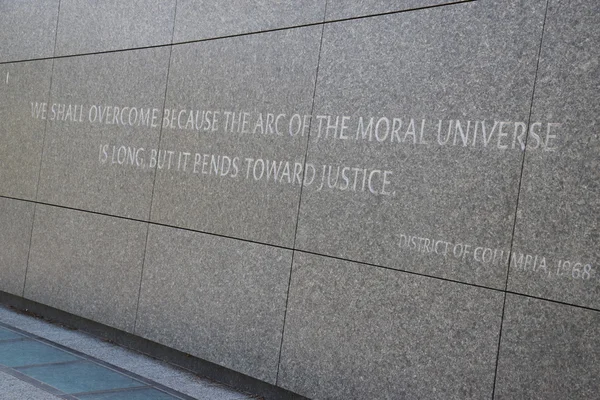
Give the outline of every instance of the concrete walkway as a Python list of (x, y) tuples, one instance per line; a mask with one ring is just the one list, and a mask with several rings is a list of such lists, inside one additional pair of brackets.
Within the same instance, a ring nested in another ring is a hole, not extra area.
[(42, 400), (46, 399), (117, 400), (123, 399), (132, 400), (183, 400), (196, 399), (229, 400), (254, 399), (251, 395), (245, 394), (141, 354), (109, 343), (90, 335), (76, 331), (21, 313), (0, 305), (0, 400)]

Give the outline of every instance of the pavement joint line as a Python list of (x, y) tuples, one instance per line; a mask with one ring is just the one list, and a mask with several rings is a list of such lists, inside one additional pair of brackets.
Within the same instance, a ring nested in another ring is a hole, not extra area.
[(5, 339), (0, 340), (0, 345), (7, 343), (25, 341), (31, 341), (32, 339), (24, 337), (23, 338), (19, 338)]
[[(57, 348), (57, 349), (81, 358), (81, 360), (53, 364), (64, 364), (87, 361), (137, 381), (148, 387), (165, 393), (181, 400), (198, 400), (193, 397), (186, 395), (152, 380), (139, 375), (127, 370), (68, 347), (28, 332), (0, 321), (0, 327), (5, 328), (35, 341)], [(49, 385), (28, 376), (24, 374), (15, 368), (7, 367), (0, 363), (0, 372), (5, 372), (19, 379), (66, 400), (77, 400), (76, 398)], [(17, 368), (23, 368), (50, 365), (54, 363), (34, 365)]]
[(77, 398), (67, 393), (65, 393), (56, 388), (45, 383), (37, 380), (19, 371), (9, 367), (0, 364), (0, 372), (4, 373), (9, 375), (33, 386), (37, 388), (45, 391), (51, 394), (59, 397), (65, 400), (78, 400)]
[[(161, 390), (151, 386), (145, 385), (143, 386), (124, 388), (120, 388), (100, 390), (95, 391), (83, 392), (71, 393), (71, 395), (76, 396), (90, 395), (103, 394), (117, 393), (124, 392), (132, 392), (150, 389)], [(172, 394), (168, 393), (167, 394), (174, 396)]]
[(56, 362), (52, 362), (35, 364), (31, 364), (19, 366), (11, 367), (16, 370), (17, 370), (33, 368), (41, 367), (54, 366), (58, 366), (71, 364), (80, 363), (87, 361), (88, 360), (81, 359), (77, 359), (79, 360), (73, 360)]

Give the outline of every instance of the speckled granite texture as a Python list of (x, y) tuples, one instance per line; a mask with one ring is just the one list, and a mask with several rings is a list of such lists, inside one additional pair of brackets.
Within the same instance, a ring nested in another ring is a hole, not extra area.
[(600, 305), (600, 3), (596, 0), (378, 0), (236, 1), (191, 0), (121, 1), (0, 1), (0, 214), (0, 298), (41, 303), (131, 334), (141, 343), (153, 341), (234, 383), (264, 389), (265, 398), (362, 399), (597, 399), (599, 355), (594, 346)]

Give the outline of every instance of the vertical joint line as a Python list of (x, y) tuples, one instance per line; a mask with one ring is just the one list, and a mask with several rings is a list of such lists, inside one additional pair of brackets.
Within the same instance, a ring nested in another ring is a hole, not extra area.
[(59, 0), (58, 7), (57, 17), (57, 21), (55, 35), (55, 41), (54, 45), (53, 58), (56, 57), (57, 41), (59, 26), (60, 10), (61, 4), (61, 0)]
[[(512, 260), (512, 256), (516, 230), (517, 220), (517, 216), (519, 209), (519, 201), (520, 197), (527, 151), (527, 146), (529, 135), (528, 133), (525, 137), (524, 149), (521, 161), (521, 166), (519, 178), (517, 196), (515, 208), (509, 253), (508, 265), (505, 284), (505, 292), (508, 288), (508, 281), (510, 273), (510, 265)], [(546, 6), (542, 26), (541, 35), (537, 58), (536, 69), (534, 74), (534, 78), (530, 103), (530, 108), (527, 123), (528, 128), (531, 124), (535, 94), (538, 77), (538, 74), (542, 49), (545, 26), (548, 9), (548, 4), (550, 0), (546, 0)]]
[[(156, 179), (158, 168), (155, 167), (150, 201), (147, 221), (146, 224), (147, 229), (142, 260), (138, 292), (134, 321), (133, 332), (135, 333), (137, 329), (137, 325), (143, 278), (144, 267), (146, 262), (147, 247), (149, 234), (151, 213), (152, 210)], [(165, 88), (163, 102), (163, 116), (166, 103), (167, 95), (172, 53), (177, 7), (177, 0), (176, 0), (173, 21), (173, 25), (171, 37), (171, 43), (169, 46), (169, 58), (165, 83)], [(162, 122), (159, 131), (159, 136), (157, 146), (159, 150), (162, 137), (163, 125)]]
[[(141, 295), (141, 291), (143, 278), (144, 267), (146, 262), (146, 257), (148, 240), (151, 214), (153, 202), (155, 188), (156, 182), (156, 177), (158, 169), (156, 165), (154, 172), (153, 182), (147, 222), (146, 221), (147, 229), (146, 239), (145, 243), (140, 276), (140, 280), (136, 305), (136, 309), (134, 321), (134, 333), (136, 332), (140, 299)], [(172, 51), (173, 46), (171, 44), (169, 52), (169, 58), (167, 71), (165, 85), (165, 90), (163, 104), (163, 114), (166, 104), (166, 100), (168, 89), (168, 85), (170, 70)], [(160, 149), (163, 127), (162, 122), (159, 131), (159, 136), (158, 141), (157, 148)]]
[[(41, 173), (43, 162), (43, 158), (45, 146), (45, 140), (47, 131), (48, 119), (45, 119), (42, 137), (42, 144), (38, 172), (38, 178), (36, 184), (34, 203), (34, 207), (32, 219), (28, 253), (27, 258), (22, 293), (22, 297), (25, 297), (26, 282), (29, 268), (33, 234), (33, 233), (38, 202), (39, 187), (41, 180)], [(48, 91), (47, 99), (47, 103), (50, 103), (52, 91), (52, 87), (57, 43), (59, 24), (61, 0), (59, 0), (57, 11), (57, 20), (56, 24), (54, 45)]]
[(173, 25), (171, 39), (171, 47), (174, 43), (174, 34), (176, 23), (176, 17), (178, 5), (178, 2), (179, 1), (175, 0), (175, 5), (173, 21)]
[(23, 288), (22, 291), (22, 295), (23, 299), (25, 297), (25, 293), (27, 277), (30, 260), (31, 251), (32, 245), (33, 232), (35, 224), (35, 219), (37, 207), (37, 203), (34, 203), (33, 213), (32, 218), (30, 236), (28, 252), (25, 271), (24, 278)]
[(317, 62), (315, 74), (315, 79), (311, 109), (311, 118), (309, 124), (309, 131), (305, 148), (304, 160), (301, 181), (296, 219), (292, 249), (292, 253), (290, 269), (288, 281), (284, 313), (281, 338), (275, 384), (279, 384), (279, 377), (281, 362), (288, 306), (295, 252), (299, 221), (304, 178), (306, 167), (308, 151), (310, 143), (310, 134), (313, 120), (317, 86), (318, 84), (319, 69), (322, 50), (323, 39), (327, 12), (327, 6), (328, 0), (325, 1), (323, 22), (321, 26), (321, 31), (319, 47), (317, 58)]
[[(504, 296), (498, 342), (496, 361), (492, 393), (492, 400), (494, 399), (497, 379), (503, 326), (504, 321), (506, 301), (508, 288), (508, 283), (513, 255), (513, 249), (515, 237), (517, 220), (517, 216), (519, 209), (519, 199), (520, 197), (527, 151), (528, 135), (526, 135), (521, 163), (521, 169), (519, 179), (517, 195), (510, 246), (504, 292)], [(540, 40), (538, 51), (530, 104), (530, 107), (527, 126), (530, 126), (532, 117), (535, 94), (542, 51), (545, 28), (549, 5), (550, 0), (546, 0), (546, 5), (542, 24)]]
[[(47, 99), (47, 103), (50, 103), (51, 98), (53, 78), (55, 61), (57, 45), (57, 41), (59, 25), (60, 12), (61, 0), (59, 0), (57, 12), (57, 20), (56, 24), (54, 46), (52, 59), (50, 79)], [(42, 141), (42, 147), (41, 151), (39, 167), (38, 172), (38, 178), (36, 186), (35, 201), (37, 202), (38, 198), (39, 186), (41, 179), (41, 172), (43, 161), (43, 157), (45, 146), (45, 139), (47, 130), (48, 120), (49, 119), (45, 119)]]

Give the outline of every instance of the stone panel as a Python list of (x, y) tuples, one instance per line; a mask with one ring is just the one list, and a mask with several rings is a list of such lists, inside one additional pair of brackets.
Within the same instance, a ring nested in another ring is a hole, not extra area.
[(600, 309), (600, 61), (600, 3), (593, 0), (563, 1), (551, 0), (549, 4), (533, 107), (532, 121), (548, 120), (554, 123), (549, 130), (540, 125), (528, 138), (519, 207), (508, 289), (522, 293)]
[(133, 332), (147, 230), (147, 224), (128, 220), (38, 204), (36, 211), (32, 237), (30, 257), (24, 297), (128, 332)]
[(305, 24), (322, 22), (324, 18), (325, 6), (325, 0), (305, 0), (300, 2), (292, 0), (271, 1), (267, 0), (254, 1), (242, 0), (222, 0), (218, 1), (198, 0), (178, 0), (174, 38), (174, 42), (179, 42), (211, 38), (301, 25)]
[(325, 27), (298, 230), (297, 249), (504, 289), (524, 146), (545, 5), (545, 1), (503, 0), (491, 2), (482, 1), (329, 24)]
[(149, 217), (154, 171), (151, 159), (158, 146), (169, 56), (168, 47), (141, 50), (55, 59), (51, 98), (48, 107), (48, 123), (39, 189), (38, 201), (115, 215), (144, 219)]
[(291, 262), (291, 251), (236, 240), (171, 228), (151, 225), (143, 277), (136, 334), (237, 371), (271, 383), (275, 383)]
[(23, 291), (31, 233), (33, 219), (34, 207), (33, 203), (4, 198), (0, 198), (0, 290), (6, 292), (16, 295), (21, 296)]
[(176, 0), (156, 0), (152, 1), (136, 0), (123, 1), (119, 0), (104, 0), (100, 1), (78, 0), (61, 1), (58, 32), (57, 36), (56, 55), (63, 55), (87, 53), (134, 48), (166, 44), (170, 44), (172, 39)]
[(404, 0), (400, 1), (378, 0), (327, 0), (327, 20), (333, 20), (337, 19), (358, 17), (371, 15), (380, 13), (384, 13), (400, 11), (404, 11), (426, 7), (441, 5), (446, 5), (458, 2), (462, 0)]
[[(51, 60), (1, 64), (0, 67), (0, 195), (30, 200), (35, 200), (44, 138), (45, 122), (41, 117), (47, 115), (47, 106), (43, 106), (47, 101), (49, 95), (52, 66)], [(39, 119), (35, 118), (38, 114)]]
[(489, 398), (492, 392), (503, 299), (501, 292), (328, 258), (295, 252), (278, 385), (313, 399), (476, 399)]
[(59, 9), (59, 0), (21, 0), (17, 1), (4, 1), (0, 2), (0, 48), (0, 62), (23, 60), (37, 58), (53, 57), (54, 52), (57, 21)]
[(496, 400), (536, 400), (555, 400), (570, 399), (574, 400), (595, 399), (600, 391), (600, 351), (597, 345), (597, 339), (600, 334), (600, 316), (598, 312), (516, 295), (508, 294), (503, 325), (495, 395)]
[(317, 26), (174, 46), (173, 50), (166, 103), (168, 126), (163, 128), (151, 220), (156, 222), (265, 243), (292, 247), (298, 207), (301, 177), (309, 129), (320, 38), (322, 27)]

